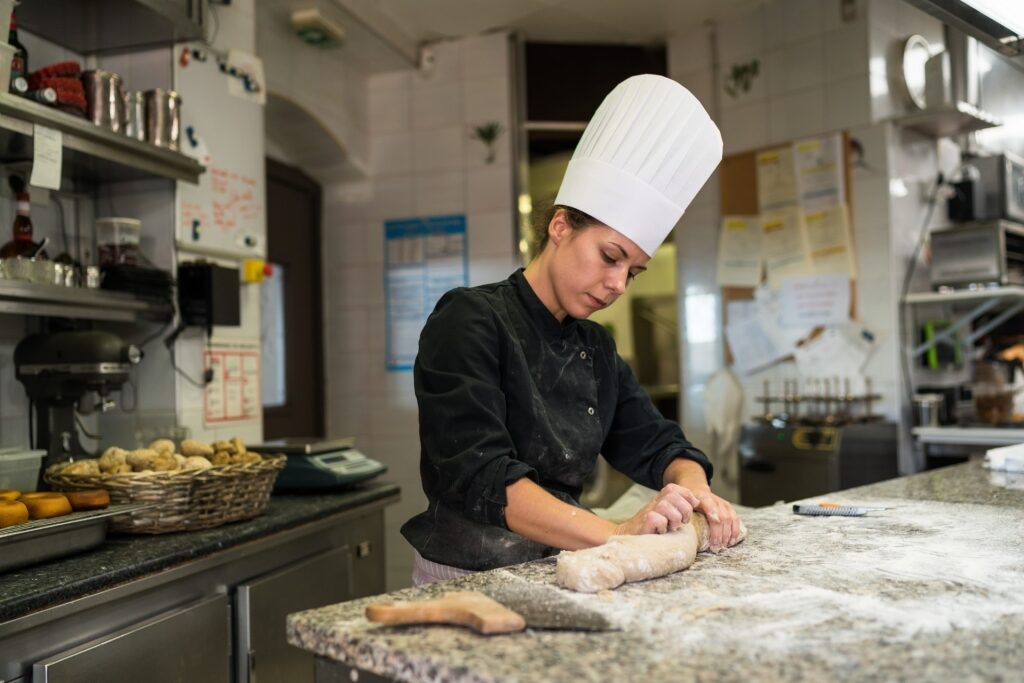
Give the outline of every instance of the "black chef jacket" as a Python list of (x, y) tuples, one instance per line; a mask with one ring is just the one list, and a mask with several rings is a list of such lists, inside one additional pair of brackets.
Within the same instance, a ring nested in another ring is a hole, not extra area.
[(503, 282), (450, 291), (441, 298), (422, 330), (413, 378), (419, 409), (421, 448), (420, 473), (429, 508), (406, 522), (401, 532), (423, 557), (435, 562), (471, 570), (486, 570), (552, 555), (556, 550), (509, 531), (505, 520), (506, 486), (527, 476), (558, 498), (577, 507), (584, 482), (594, 468), (599, 453), (632, 480), (654, 489), (662, 488), (664, 469), (677, 457), (689, 458), (702, 465), (710, 483), (712, 468), (706, 456), (687, 441), (677, 423), (662, 417), (618, 353), (611, 335), (597, 323), (567, 317), (560, 323), (537, 297), (520, 269)]

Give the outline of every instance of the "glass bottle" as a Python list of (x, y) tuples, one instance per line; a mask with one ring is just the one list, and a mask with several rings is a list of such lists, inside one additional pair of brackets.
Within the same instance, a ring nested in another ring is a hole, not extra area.
[(13, 225), (13, 239), (5, 244), (0, 249), (0, 258), (6, 258), (31, 254), (36, 250), (36, 244), (33, 239), (33, 227), (30, 215), (30, 199), (28, 193), (23, 190), (16, 194), (17, 211)]
[(20, 42), (18, 38), (17, 27), (14, 11), (12, 11), (9, 28), (8, 44), (15, 49), (11, 62), (11, 80), (12, 84), (18, 77), (27, 78), (28, 74), (28, 56), (27, 49)]

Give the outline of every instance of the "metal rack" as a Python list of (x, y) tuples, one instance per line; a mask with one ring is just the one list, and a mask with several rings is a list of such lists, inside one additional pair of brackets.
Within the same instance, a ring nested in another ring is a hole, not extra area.
[(0, 164), (32, 160), (34, 128), (36, 124), (61, 131), (66, 163), (75, 178), (103, 182), (151, 177), (161, 177), (195, 183), (206, 168), (189, 156), (101, 128), (86, 120), (18, 96), (0, 93)]
[(914, 427), (912, 433), (921, 444), (940, 445), (997, 446), (1024, 443), (1024, 429), (993, 427), (964, 427), (949, 426), (945, 427)]
[[(1024, 286), (1002, 286), (921, 292), (908, 295), (902, 303), (909, 306), (928, 305), (944, 305), (960, 310), (948, 326), (930, 340), (920, 343), (910, 350), (911, 359), (916, 359), (940, 343), (957, 343), (958, 333), (960, 346), (966, 350), (973, 346), (976, 341), (1016, 315), (1024, 312)], [(1005, 427), (967, 427), (950, 425), (931, 427), (914, 427), (911, 433), (918, 443), (924, 446), (999, 446), (1024, 442), (1024, 430)], [(971, 328), (982, 316), (993, 313), (997, 315), (976, 328)]]
[[(881, 396), (873, 391), (871, 379), (865, 377), (865, 391), (861, 394), (852, 394), (850, 379), (845, 377), (841, 382), (839, 377), (829, 378), (810, 378), (806, 383), (808, 390), (801, 391), (799, 379), (782, 380), (782, 393), (772, 394), (770, 381), (764, 381), (764, 393), (755, 400), (763, 405), (763, 414), (756, 419), (765, 424), (785, 423), (791, 424), (834, 426), (856, 423), (877, 421), (881, 418), (873, 413), (872, 404), (880, 400)], [(773, 412), (774, 404), (781, 404), (781, 411)]]
[(69, 287), (9, 280), (0, 280), (0, 313), (115, 321), (133, 321), (144, 320), (162, 322), (170, 319), (173, 313), (171, 306), (139, 298), (127, 293), (75, 287)]
[(939, 343), (951, 342), (959, 331), (968, 328), (984, 314), (1000, 310), (997, 316), (980, 327), (963, 336), (960, 342), (965, 349), (972, 346), (975, 341), (1024, 310), (1024, 287), (1016, 286), (999, 287), (919, 293), (907, 295), (903, 303), (908, 305), (923, 304), (975, 304), (971, 309), (956, 318), (950, 325), (933, 338), (914, 347), (911, 351), (911, 357), (916, 358), (924, 354)]

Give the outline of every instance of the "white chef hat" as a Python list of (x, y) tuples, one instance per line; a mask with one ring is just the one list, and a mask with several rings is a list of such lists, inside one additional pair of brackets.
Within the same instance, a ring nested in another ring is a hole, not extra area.
[(648, 255), (652, 255), (678, 221), (689, 204), (722, 159), (722, 142), (720, 132), (698, 100), (678, 82), (662, 76), (646, 74), (631, 77), (620, 83), (606, 97), (587, 126), (569, 164), (554, 203), (579, 209), (630, 238)]

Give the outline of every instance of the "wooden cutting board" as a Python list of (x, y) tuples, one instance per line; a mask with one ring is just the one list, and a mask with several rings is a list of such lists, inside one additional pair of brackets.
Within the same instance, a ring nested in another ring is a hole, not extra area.
[(526, 622), (522, 616), (483, 594), (475, 591), (447, 592), (442, 597), (430, 600), (376, 603), (368, 605), (365, 612), (367, 619), (372, 622), (395, 625), (400, 624), (445, 624), (466, 626), (482, 634), (510, 633), (525, 630)]
[(450, 592), (432, 600), (376, 603), (366, 606), (366, 618), (373, 622), (388, 624), (444, 624), (465, 626), (483, 634), (512, 633), (528, 628), (559, 630), (605, 631), (616, 629), (603, 615), (580, 606), (562, 595), (557, 588), (519, 580), (487, 587), (481, 591)]

